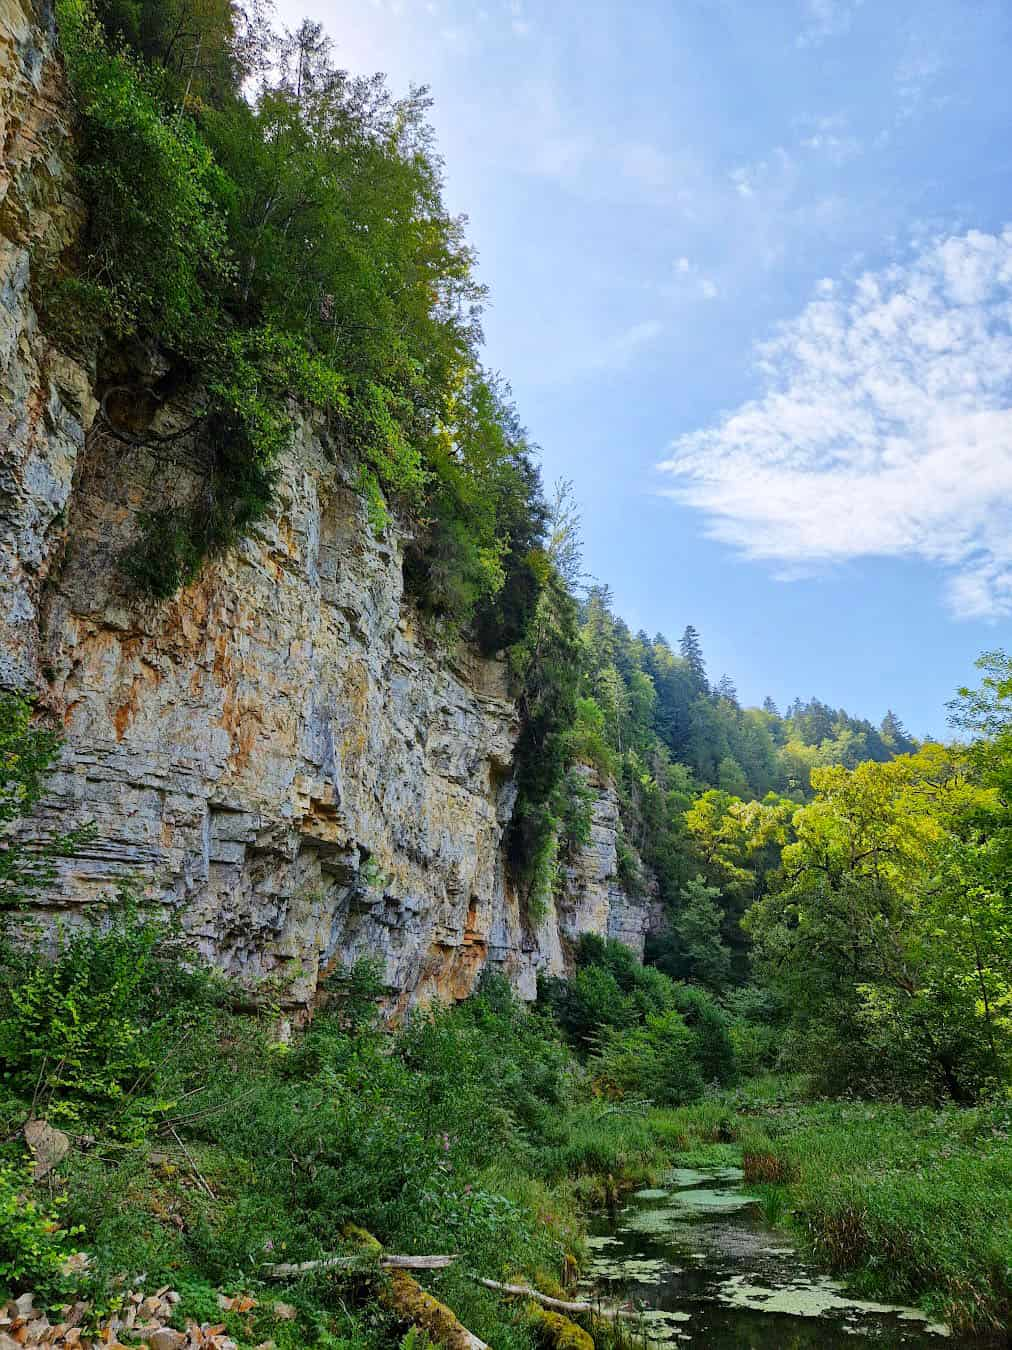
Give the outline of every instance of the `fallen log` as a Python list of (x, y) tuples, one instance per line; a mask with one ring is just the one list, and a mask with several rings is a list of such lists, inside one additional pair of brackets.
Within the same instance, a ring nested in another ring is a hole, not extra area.
[[(393, 1267), (380, 1292), (380, 1300), (400, 1317), (424, 1330), (433, 1341), (449, 1350), (492, 1350), (489, 1346), (465, 1327), (449, 1307), (424, 1290), (405, 1269)], [(354, 1225), (346, 1225), (343, 1236), (364, 1250), (382, 1256), (381, 1244), (369, 1232)]]
[(553, 1297), (527, 1286), (502, 1283), (482, 1277), (472, 1276), (479, 1283), (492, 1290), (518, 1297), (524, 1297), (540, 1304), (549, 1309), (565, 1313), (585, 1314), (593, 1317), (614, 1319), (624, 1316), (636, 1316), (633, 1312), (622, 1309), (590, 1304), (585, 1302), (564, 1300)]
[(591, 1335), (583, 1328), (560, 1312), (546, 1309), (531, 1301), (527, 1309), (528, 1315), (540, 1331), (542, 1337), (557, 1350), (595, 1350), (595, 1342)]
[[(267, 1278), (286, 1278), (317, 1270), (335, 1268), (350, 1268), (360, 1264), (360, 1259), (354, 1256), (329, 1255), (323, 1258), (296, 1263), (272, 1263), (261, 1267), (260, 1274)], [(423, 1255), (405, 1255), (385, 1253), (379, 1257), (378, 1264), (381, 1269), (432, 1270), (445, 1269), (458, 1259), (456, 1254)]]

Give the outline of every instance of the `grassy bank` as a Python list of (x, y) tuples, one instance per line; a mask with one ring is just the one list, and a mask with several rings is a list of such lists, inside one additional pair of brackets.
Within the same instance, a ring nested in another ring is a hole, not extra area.
[[(918, 1304), (960, 1329), (979, 1331), (1002, 1330), (1012, 1324), (1012, 1109), (1007, 1103), (987, 1108), (915, 1108), (872, 1102), (805, 1102), (802, 1080), (758, 1079), (722, 1099), (734, 1118), (730, 1127), (741, 1149), (746, 1176), (762, 1196), (769, 1221), (792, 1226), (815, 1256), (864, 1294)], [(704, 1133), (715, 1112), (713, 1104), (692, 1109)]]

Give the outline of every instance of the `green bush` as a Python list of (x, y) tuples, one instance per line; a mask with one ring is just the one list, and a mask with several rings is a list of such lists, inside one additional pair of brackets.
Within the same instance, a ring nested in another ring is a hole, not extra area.
[(83, 928), (59, 935), (56, 953), (30, 952), (11, 945), (0, 956), (6, 986), (0, 996), (0, 1072), (9, 1091), (34, 1103), (34, 1109), (54, 1124), (84, 1132), (95, 1126), (124, 1139), (144, 1134), (146, 1120), (166, 1106), (159, 1093), (164, 1058), (201, 1012), (210, 995), (211, 983), (181, 965), (164, 923), (143, 917), (130, 893), (121, 890), (111, 914), (92, 919)]
[(62, 1200), (45, 1202), (32, 1194), (32, 1170), (30, 1166), (0, 1158), (0, 1297), (32, 1290), (42, 1300), (61, 1293), (68, 1284), (63, 1268), (74, 1250), (68, 1241), (81, 1230), (63, 1227), (59, 1215)]
[(768, 1072), (776, 1067), (779, 1061), (784, 1037), (784, 1016), (780, 1001), (769, 991), (753, 984), (729, 991), (724, 997), (723, 1002), (728, 1018), (728, 1030), (733, 1047), (736, 1064), (743, 1075), (749, 1077)]
[(588, 1065), (596, 1092), (616, 1100), (631, 1096), (648, 1099), (662, 1106), (678, 1106), (694, 1101), (702, 1095), (704, 1082), (696, 1056), (696, 1037), (678, 1012), (670, 1011), (662, 1014), (648, 1014), (643, 1024), (623, 1030), (609, 1028), (602, 1031), (597, 1048)]
[(673, 992), (674, 1005), (682, 1015), (693, 1034), (694, 1054), (704, 1079), (709, 1083), (726, 1085), (734, 1079), (737, 1068), (727, 1017), (707, 991), (690, 985), (677, 984)]
[(621, 1028), (632, 1026), (638, 1020), (638, 1010), (632, 998), (623, 993), (613, 973), (598, 966), (579, 967), (571, 979), (549, 977), (539, 980), (539, 998), (575, 1043), (587, 1048), (591, 1045), (602, 1027)]

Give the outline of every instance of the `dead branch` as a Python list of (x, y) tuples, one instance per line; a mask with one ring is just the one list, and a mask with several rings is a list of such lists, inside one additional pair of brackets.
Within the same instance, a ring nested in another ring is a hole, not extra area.
[[(261, 1267), (259, 1273), (267, 1278), (283, 1278), (300, 1275), (314, 1270), (353, 1267), (362, 1263), (360, 1258), (352, 1256), (329, 1255), (323, 1258), (297, 1263), (273, 1263)], [(380, 1269), (433, 1270), (445, 1269), (459, 1258), (454, 1254), (422, 1255), (402, 1255), (384, 1253), (377, 1261)]]
[(555, 1311), (589, 1315), (615, 1317), (617, 1313), (597, 1308), (587, 1302), (562, 1300), (545, 1294), (528, 1286), (503, 1283), (482, 1277), (471, 1276), (480, 1284), (486, 1288), (513, 1296), (527, 1298)]
[[(153, 449), (155, 445), (167, 445), (178, 441), (192, 434), (205, 421), (205, 414), (200, 414), (185, 426), (173, 432), (164, 433), (146, 432), (142, 435), (127, 431), (116, 425), (109, 414), (108, 401), (113, 394), (120, 393), (130, 394), (134, 392), (127, 386), (111, 386), (102, 396), (98, 415), (109, 433), (116, 439), (135, 448)], [(190, 456), (195, 462), (197, 456)]]

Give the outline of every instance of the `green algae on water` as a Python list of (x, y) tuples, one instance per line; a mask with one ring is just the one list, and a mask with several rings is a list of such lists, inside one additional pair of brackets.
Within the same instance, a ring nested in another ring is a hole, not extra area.
[(732, 1307), (764, 1312), (814, 1318), (829, 1314), (858, 1315), (894, 1315), (901, 1321), (924, 1323), (926, 1331), (946, 1338), (951, 1334), (945, 1324), (931, 1322), (927, 1314), (916, 1308), (893, 1305), (849, 1297), (839, 1282), (819, 1277), (793, 1281), (789, 1286), (775, 1289), (748, 1282), (747, 1276), (733, 1276), (723, 1283), (717, 1293), (718, 1300)]
[(676, 1167), (664, 1173), (661, 1180), (674, 1187), (683, 1188), (695, 1187), (705, 1183), (711, 1185), (721, 1182), (728, 1183), (737, 1183), (744, 1180), (744, 1171), (740, 1167), (723, 1166), (706, 1168)]

